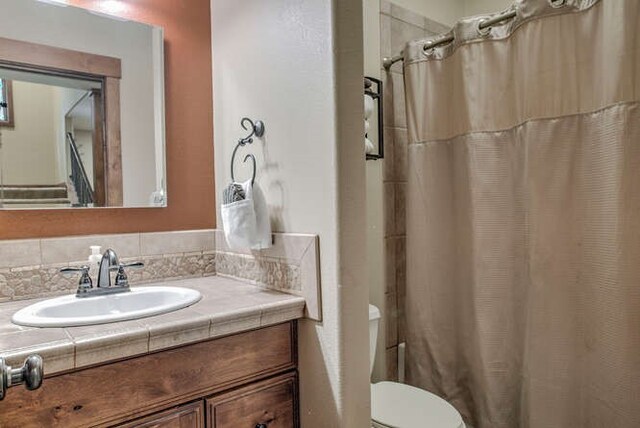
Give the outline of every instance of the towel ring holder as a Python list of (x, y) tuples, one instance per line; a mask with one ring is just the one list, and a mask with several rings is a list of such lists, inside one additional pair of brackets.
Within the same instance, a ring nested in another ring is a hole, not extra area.
[[(259, 120), (254, 123), (251, 119), (244, 117), (241, 121), (242, 128), (250, 131), (249, 135), (238, 140), (238, 141), (232, 153), (230, 167), (232, 181), (235, 182), (234, 165), (235, 157), (239, 148), (248, 144), (253, 144), (253, 136), (260, 137), (264, 135), (264, 123)], [(254, 184), (257, 170), (257, 164), (255, 156), (252, 154), (247, 154), (244, 158), (243, 163), (245, 163), (250, 159), (252, 160), (253, 168), (251, 182), (252, 186)]]
[[(251, 182), (252, 186), (254, 184), (256, 175), (257, 167), (257, 163), (254, 155), (252, 154), (247, 154), (244, 159), (242, 163), (246, 163), (248, 159), (252, 159), (253, 168)], [(232, 181), (234, 181), (235, 182), (233, 162), (232, 160), (231, 169), (231, 175)], [(236, 146), (236, 149), (234, 149), (234, 155), (235, 157), (235, 152), (239, 146)]]

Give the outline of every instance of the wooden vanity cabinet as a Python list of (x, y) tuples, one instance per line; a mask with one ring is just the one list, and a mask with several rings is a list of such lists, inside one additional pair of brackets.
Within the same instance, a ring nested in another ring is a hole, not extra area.
[(299, 427), (296, 322), (292, 321), (251, 331), (179, 347), (142, 356), (45, 378), (41, 388), (30, 392), (22, 388), (12, 388), (0, 405), (0, 428), (50, 427), (187, 428), (282, 428)]
[(216, 428), (258, 427), (271, 428), (286, 428), (299, 426), (295, 400), (297, 393), (297, 379), (294, 373), (259, 382), (237, 390), (215, 396), (207, 400), (207, 427)]
[(204, 404), (200, 399), (199, 401), (181, 406), (144, 417), (135, 421), (125, 423), (118, 425), (118, 428), (205, 428), (204, 409)]

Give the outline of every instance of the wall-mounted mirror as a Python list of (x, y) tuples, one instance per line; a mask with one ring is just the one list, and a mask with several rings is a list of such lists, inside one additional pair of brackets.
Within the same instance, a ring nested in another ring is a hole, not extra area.
[(21, 209), (79, 207), (166, 207), (164, 108), (164, 71), (163, 32), (161, 28), (95, 13), (52, 1), (26, 0), (1, 0), (0, 27), (0, 209)]

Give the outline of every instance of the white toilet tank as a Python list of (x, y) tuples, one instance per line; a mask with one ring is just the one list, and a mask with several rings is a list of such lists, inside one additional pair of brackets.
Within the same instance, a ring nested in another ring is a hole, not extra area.
[(369, 340), (370, 348), (370, 376), (373, 369), (376, 351), (377, 339), (378, 334), (379, 322), (381, 316), (380, 311), (376, 306), (369, 304), (369, 319), (370, 341)]

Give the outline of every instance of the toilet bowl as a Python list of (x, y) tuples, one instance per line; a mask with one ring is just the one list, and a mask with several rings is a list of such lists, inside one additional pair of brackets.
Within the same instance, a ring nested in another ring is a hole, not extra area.
[[(453, 406), (443, 399), (425, 390), (401, 383), (384, 381), (371, 385), (371, 418), (372, 426), (376, 428), (464, 428), (465, 426), (461, 416)], [(369, 304), (370, 348), (370, 372), (373, 368), (380, 315), (379, 308)]]

